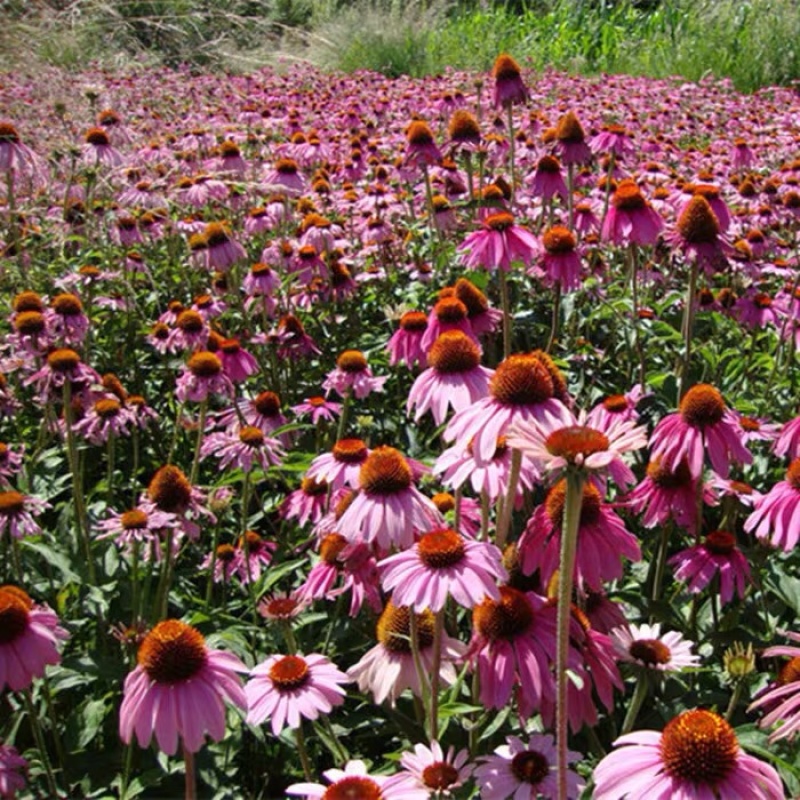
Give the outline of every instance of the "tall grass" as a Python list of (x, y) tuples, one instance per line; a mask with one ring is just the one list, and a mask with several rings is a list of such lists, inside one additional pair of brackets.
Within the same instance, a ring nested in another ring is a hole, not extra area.
[(441, 72), (447, 67), (486, 70), (499, 52), (507, 51), (538, 70), (550, 67), (576, 72), (625, 72), (656, 77), (679, 75), (695, 80), (707, 75), (731, 78), (736, 87), (747, 92), (769, 84), (785, 84), (800, 78), (800, 4), (795, 0), (497, 0), (233, 0), (215, 4), (202, 0), (50, 0), (35, 4), (6, 0), (0, 4), (6, 18), (0, 29), (0, 45), (8, 68), (34, 59), (75, 69), (93, 59), (112, 66), (128, 59), (249, 69), (281, 59), (308, 61), (325, 68), (352, 71), (369, 68), (391, 76), (406, 74), (417, 77)]

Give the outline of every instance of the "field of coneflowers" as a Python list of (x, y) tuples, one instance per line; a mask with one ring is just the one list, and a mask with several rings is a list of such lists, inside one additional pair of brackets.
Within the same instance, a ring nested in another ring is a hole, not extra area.
[(306, 66), (239, 76), (175, 70), (2, 75), (0, 98), (0, 615), (0, 798), (301, 798), (354, 800), (595, 798), (599, 800), (770, 800), (800, 795), (800, 636), (797, 543), (800, 536), (800, 270), (800, 95), (788, 87), (738, 95), (728, 83), (528, 72), (504, 54), (488, 74), (454, 72), (419, 80), (321, 73)]

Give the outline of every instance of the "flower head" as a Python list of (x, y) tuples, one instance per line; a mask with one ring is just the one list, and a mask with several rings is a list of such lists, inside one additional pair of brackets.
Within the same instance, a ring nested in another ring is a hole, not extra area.
[(712, 798), (745, 797), (754, 800), (782, 800), (784, 793), (780, 778), (773, 767), (743, 752), (731, 726), (718, 714), (702, 709), (695, 709), (681, 713), (668, 722), (663, 731), (641, 731), (622, 736), (614, 744), (618, 748), (600, 761), (594, 772), (594, 800), (648, 800), (655, 797), (706, 800)]

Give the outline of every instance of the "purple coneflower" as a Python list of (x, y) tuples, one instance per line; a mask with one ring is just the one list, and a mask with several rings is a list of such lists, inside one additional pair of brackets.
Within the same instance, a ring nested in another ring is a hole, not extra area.
[(388, 377), (374, 377), (363, 353), (357, 350), (345, 350), (338, 356), (335, 369), (328, 374), (322, 386), (328, 395), (332, 391), (336, 391), (341, 397), (345, 397), (351, 390), (357, 399), (363, 399), (373, 392), (381, 392)]
[(768, 493), (755, 501), (754, 510), (747, 519), (744, 527), (747, 532), (754, 532), (757, 538), (768, 541), (773, 547), (780, 547), (786, 552), (791, 552), (800, 538), (800, 459), (794, 459), (785, 473), (785, 479), (774, 485)]
[(57, 615), (49, 607), (36, 604), (24, 590), (16, 586), (5, 585), (0, 587), (0, 692), (7, 687), (13, 692), (29, 688), (35, 678), (41, 678), (45, 673), (46, 666), (60, 664), (59, 643), (69, 637), (67, 632), (60, 627)]
[(350, 678), (322, 655), (313, 653), (306, 656), (298, 655), (273, 655), (250, 671), (250, 679), (245, 687), (248, 712), (246, 722), (257, 726), (269, 718), (273, 735), (278, 736), (285, 726), (294, 729), (301, 727), (301, 718), (316, 720), (321, 713), (328, 714), (334, 707), (343, 704), (346, 693), (340, 684), (350, 682)]
[(291, 410), (299, 417), (307, 415), (311, 417), (312, 424), (316, 425), (323, 420), (333, 422), (341, 412), (342, 404), (327, 399), (321, 396), (314, 396), (306, 399), (303, 403), (293, 406)]
[(277, 439), (266, 436), (260, 428), (248, 425), (240, 428), (236, 431), (212, 433), (205, 436), (201, 446), (200, 455), (204, 458), (213, 455), (219, 459), (219, 465), (222, 470), (231, 466), (250, 472), (255, 464), (265, 471), (271, 466), (279, 465), (284, 454), (281, 444)]
[(495, 109), (505, 108), (514, 105), (524, 103), (528, 100), (529, 92), (523, 81), (520, 68), (517, 62), (509, 54), (501, 54), (496, 58), (492, 70), (492, 76), (494, 80), (493, 93), (493, 105)]
[(336, 441), (330, 453), (324, 453), (314, 458), (309, 467), (305, 477), (318, 481), (324, 481), (335, 490), (345, 487), (358, 488), (359, 482), (359, 473), (370, 452), (365, 442), (361, 439), (349, 438)]
[(497, 270), (510, 271), (512, 262), (518, 261), (528, 267), (539, 251), (538, 241), (535, 236), (526, 229), (516, 224), (512, 215), (504, 210), (487, 215), (483, 220), (481, 229), (469, 234), (457, 249), (463, 253), (462, 261), (469, 268), (481, 267), (491, 271)]
[(8, 745), (0, 745), (0, 796), (6, 800), (14, 800), (17, 791), (24, 790), (26, 783), (26, 775), (28, 767), (28, 761), (19, 755), (15, 747)]
[(685, 457), (691, 474), (695, 479), (700, 476), (703, 468), (704, 454), (707, 450), (714, 471), (727, 478), (731, 462), (748, 465), (752, 460), (752, 455), (744, 446), (734, 413), (727, 408), (719, 390), (707, 384), (697, 384), (689, 389), (681, 400), (678, 412), (668, 415), (657, 424), (650, 439), (651, 459), (658, 459), (665, 468), (675, 470)]
[(291, 785), (285, 791), (291, 795), (302, 795), (307, 800), (388, 800), (428, 800), (430, 794), (427, 789), (417, 787), (411, 782), (406, 774), (399, 774), (394, 776), (376, 775), (369, 775), (366, 765), (360, 760), (347, 761), (344, 769), (328, 769), (322, 774), (328, 784), (300, 783)]
[(673, 631), (662, 634), (660, 623), (653, 624), (631, 625), (614, 629), (610, 635), (621, 660), (635, 664), (641, 668), (663, 672), (677, 671), (685, 668), (698, 666), (700, 657), (691, 653), (693, 643), (684, 639), (681, 633)]
[(710, 583), (715, 576), (719, 575), (719, 596), (723, 605), (731, 601), (735, 591), (739, 598), (744, 598), (746, 589), (750, 582), (750, 567), (747, 559), (737, 547), (736, 538), (731, 532), (717, 530), (708, 534), (703, 542), (681, 551), (670, 558), (668, 563), (674, 567), (676, 580), (686, 582), (690, 593), (699, 593)]
[(175, 396), (182, 402), (190, 401), (199, 402), (206, 401), (211, 394), (218, 394), (230, 397), (234, 395), (234, 388), (232, 382), (224, 373), (221, 359), (215, 353), (208, 351), (200, 351), (191, 355), (176, 383)]
[[(482, 764), (475, 769), (475, 778), (480, 788), (480, 797), (484, 800), (535, 800), (539, 798), (554, 800), (558, 796), (556, 772), (556, 747), (552, 736), (548, 734), (530, 734), (526, 742), (516, 736), (506, 736), (506, 744), (496, 748), (493, 755), (481, 757)], [(567, 783), (567, 799), (576, 800), (583, 788), (583, 783), (575, 770), (568, 770), (566, 775)], [(580, 753), (567, 751), (568, 763), (580, 760)]]
[(741, 797), (750, 800), (782, 800), (784, 793), (781, 780), (774, 768), (741, 750), (733, 728), (719, 714), (701, 709), (693, 709), (680, 714), (668, 722), (663, 731), (638, 731), (618, 738), (614, 743), (617, 749), (603, 758), (594, 770), (594, 800), (651, 800), (656, 797), (689, 800), (704, 800)]
[(421, 345), (421, 341), (427, 327), (427, 318), (424, 313), (417, 311), (408, 311), (401, 316), (399, 326), (388, 342), (387, 347), (390, 356), (389, 363), (393, 366), (399, 363), (405, 364), (411, 370), (416, 363), (422, 367), (426, 365), (425, 352)]
[(446, 756), (439, 742), (433, 739), (429, 747), (420, 743), (414, 744), (414, 752), (402, 753), (401, 764), (410, 776), (422, 787), (431, 792), (435, 792), (437, 797), (449, 797), (452, 790), (460, 788), (472, 773), (473, 767), (467, 763), (469, 759), (469, 750), (463, 749), (456, 754), (454, 746), (449, 747)]
[(480, 365), (481, 353), (480, 347), (468, 336), (458, 329), (442, 333), (436, 340), (427, 355), (428, 368), (417, 377), (409, 392), (407, 403), (408, 414), (416, 407), (415, 418), (417, 422), (429, 409), (437, 426), (443, 423), (450, 408), (457, 412), (465, 409), (488, 394), (489, 381), (494, 372)]
[(618, 246), (625, 246), (632, 244), (643, 246), (654, 246), (664, 226), (663, 220), (647, 201), (634, 180), (622, 180), (612, 195), (609, 209), (602, 226), (601, 236), (603, 240), (609, 241)]
[(35, 536), (41, 534), (41, 529), (34, 518), (51, 506), (47, 502), (37, 498), (23, 494), (13, 489), (0, 491), (0, 537), (8, 533), (9, 537), (19, 539), (28, 536)]
[(222, 739), (225, 733), (226, 716), (224, 699), (243, 709), (247, 707), (247, 699), (236, 673), (247, 672), (247, 668), (235, 655), (218, 650), (209, 650), (202, 635), (194, 628), (178, 620), (168, 619), (157, 624), (147, 635), (138, 650), (137, 666), (125, 679), (119, 726), (120, 737), (126, 744), (131, 743), (134, 733), (141, 747), (148, 747), (154, 734), (159, 748), (168, 755), (176, 754), (179, 738), (185, 751), (196, 752), (202, 748), (207, 733), (215, 741)]
[(450, 596), (458, 604), (471, 609), (486, 597), (499, 600), (498, 581), (505, 581), (509, 577), (502, 563), (502, 552), (493, 544), (466, 539), (450, 528), (441, 528), (423, 534), (413, 547), (385, 558), (378, 565), (384, 591), (392, 593), (393, 602), (420, 612), (428, 608), (434, 613), (443, 608)]

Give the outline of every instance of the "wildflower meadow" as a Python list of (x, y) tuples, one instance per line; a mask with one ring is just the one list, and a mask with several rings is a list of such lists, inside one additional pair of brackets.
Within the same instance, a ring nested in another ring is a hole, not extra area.
[(795, 552), (800, 536), (800, 374), (800, 94), (791, 86), (738, 94), (730, 82), (537, 72), (500, 53), (490, 73), (454, 71), (418, 79), (317, 71), (305, 64), (238, 75), (177, 68), (4, 73), (0, 85), (0, 758), (1, 798), (312, 798), (316, 800), (536, 800), (775, 800), (800, 796), (800, 580)]

